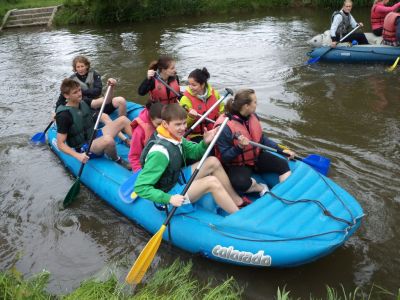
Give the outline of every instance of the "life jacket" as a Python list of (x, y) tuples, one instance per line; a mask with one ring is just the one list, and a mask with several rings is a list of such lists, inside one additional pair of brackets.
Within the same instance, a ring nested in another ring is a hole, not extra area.
[(379, 2), (375, 4), (374, 4), (371, 9), (371, 18), (370, 16), (371, 22), (371, 26), (373, 30), (378, 29), (383, 27), (383, 25), (385, 17), (387, 14), (383, 12), (378, 12), (377, 9), (378, 6), (384, 6), (383, 2)]
[(72, 74), (70, 78), (80, 84), (82, 90), (87, 90), (91, 88), (93, 88), (94, 80), (94, 71), (91, 69), (90, 69), (87, 75), (85, 82), (82, 81), (78, 78), (76, 73)]
[[(152, 101), (159, 102), (163, 104), (177, 103), (178, 101), (178, 97), (171, 91), (166, 88), (162, 83), (155, 79), (154, 78), (155, 85), (154, 89), (149, 92)], [(169, 82), (169, 86), (179, 94), (180, 92), (180, 88), (177, 80), (175, 78), (173, 81)]]
[(60, 112), (65, 111), (69, 111), (73, 119), (73, 123), (67, 134), (66, 143), (72, 148), (81, 148), (84, 144), (88, 142), (94, 130), (93, 125), (92, 113), (90, 108), (84, 101), (80, 101), (79, 108), (69, 106), (61, 105), (57, 107), (56, 114), (62, 113)]
[(164, 146), (167, 150), (169, 155), (169, 163), (167, 168), (162, 175), (158, 181), (155, 185), (155, 188), (159, 189), (167, 193), (178, 181), (181, 172), (181, 168), (185, 165), (184, 156), (179, 145), (176, 145), (165, 139), (159, 137), (156, 131), (151, 137), (148, 142), (144, 148), (140, 158), (140, 162), (143, 168), (145, 164), (147, 155), (151, 148), (156, 144)]
[[(196, 110), (200, 114), (202, 115), (208, 111), (210, 107), (215, 104), (218, 100), (215, 95), (215, 91), (212, 87), (211, 95), (207, 99), (205, 103), (200, 99), (193, 95), (187, 90), (184, 92), (184, 96), (185, 96), (190, 100), (192, 104), (192, 108)], [(192, 134), (199, 134), (204, 135), (204, 128), (208, 128), (206, 129), (209, 130), (213, 129), (214, 124), (208, 121), (204, 120), (192, 131)], [(207, 118), (214, 120), (217, 120), (219, 116), (219, 107), (217, 106), (208, 114)]]
[(152, 135), (154, 133), (155, 129), (152, 123), (150, 123), (143, 121), (139, 116), (132, 121), (130, 125), (133, 131), (137, 126), (140, 126), (144, 131), (145, 135), (145, 139), (143, 144), (145, 145)]
[(382, 36), (385, 41), (394, 42), (396, 42), (396, 25), (395, 23), (398, 16), (399, 18), (400, 14), (400, 13), (390, 12), (385, 18), (384, 20)]
[(340, 39), (344, 37), (346, 34), (352, 30), (351, 24), (350, 19), (351, 21), (351, 14), (346, 14), (341, 10), (339, 11), (335, 11), (332, 15), (331, 20), (331, 24), (333, 23), (334, 17), (338, 14), (340, 14), (342, 17), (342, 21), (339, 25), (336, 31), (336, 36), (340, 38)]
[[(233, 138), (239, 133), (251, 140), (257, 142), (257, 143), (261, 141), (263, 133), (262, 132), (262, 128), (258, 118), (255, 114), (251, 114), (248, 120), (246, 122), (237, 115), (233, 115), (231, 120), (227, 122), (227, 125), (230, 129), (232, 133), (233, 143), (236, 147), (238, 144), (237, 138)], [(240, 166), (247, 165), (254, 166), (256, 162), (260, 152), (259, 148), (251, 145), (247, 145), (243, 150), (242, 154), (239, 155), (228, 163), (226, 165), (236, 165)], [(221, 124), (226, 117), (226, 115), (221, 115), (217, 120), (214, 126)], [(215, 151), (217, 157), (221, 160), (221, 153), (219, 150), (218, 146), (216, 146)]]

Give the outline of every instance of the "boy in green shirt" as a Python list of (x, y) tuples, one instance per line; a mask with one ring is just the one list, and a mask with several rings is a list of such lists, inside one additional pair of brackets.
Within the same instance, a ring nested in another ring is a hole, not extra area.
[(135, 191), (139, 196), (161, 204), (171, 204), (177, 207), (181, 206), (186, 199), (193, 203), (200, 199), (203, 195), (210, 192), (218, 205), (228, 213), (234, 213), (239, 209), (238, 206), (244, 206), (244, 201), (234, 190), (222, 166), (216, 157), (209, 157), (205, 160), (203, 165), (189, 189), (186, 195), (180, 195), (198, 163), (188, 166), (186, 164), (186, 159), (200, 160), (206, 150), (207, 146), (212, 140), (217, 130), (215, 129), (205, 132), (203, 141), (198, 144), (189, 141), (183, 138), (187, 126), (186, 122), (187, 112), (177, 103), (166, 105), (162, 112), (162, 123), (157, 129), (156, 138), (148, 142), (143, 151), (141, 158), (142, 170), (137, 179), (135, 185)]

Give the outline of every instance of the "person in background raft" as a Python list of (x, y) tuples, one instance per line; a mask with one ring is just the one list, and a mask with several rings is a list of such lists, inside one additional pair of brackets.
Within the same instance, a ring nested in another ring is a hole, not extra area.
[(245, 206), (244, 200), (239, 197), (235, 192), (223, 168), (217, 158), (213, 157), (207, 157), (203, 165), (189, 189), (186, 195), (180, 195), (190, 178), (198, 163), (192, 165), (186, 166), (186, 158), (199, 160), (206, 151), (208, 145), (215, 136), (217, 129), (205, 132), (203, 141), (199, 143), (195, 143), (187, 140), (183, 137), (187, 127), (186, 123), (187, 113), (178, 103), (164, 106), (162, 112), (162, 121), (161, 125), (157, 127), (157, 133), (154, 139), (150, 139), (143, 151), (141, 158), (141, 162), (143, 167), (136, 180), (134, 190), (139, 196), (161, 204), (171, 204), (177, 207), (181, 206), (187, 198), (192, 204), (200, 199), (205, 193), (211, 193), (215, 201), (225, 212), (233, 213), (239, 210), (238, 206)]
[[(331, 20), (330, 35), (332, 40), (331, 47), (336, 47), (337, 43), (347, 34), (354, 28), (358, 25), (355, 20), (351, 14), (352, 6), (353, 4), (351, 0), (345, 0), (342, 9), (339, 11), (335, 11), (332, 16)], [(366, 44), (370, 44), (369, 43), (364, 33), (353, 33), (342, 41), (351, 43), (354, 39), (360, 45)], [(358, 24), (362, 27), (364, 25), (361, 23)]]
[(171, 57), (167, 56), (161, 56), (158, 60), (150, 63), (149, 68), (147, 72), (147, 77), (141, 84), (138, 89), (138, 94), (142, 96), (149, 94), (150, 98), (153, 102), (161, 102), (162, 104), (177, 103), (179, 99), (178, 98), (175, 93), (171, 92), (168, 88), (159, 81), (154, 78), (157, 71), (158, 75), (174, 90), (180, 95), (179, 79), (176, 73), (175, 61)]
[[(263, 134), (260, 122), (256, 114), (257, 100), (255, 91), (251, 89), (242, 89), (237, 92), (234, 97), (229, 100), (225, 107), (226, 113), (230, 114), (232, 119), (228, 122), (216, 144), (215, 154), (221, 161), (235, 190), (240, 194), (247, 193), (259, 193), (260, 197), (268, 191), (268, 187), (262, 183), (257, 183), (252, 176), (253, 173), (262, 173), (273, 172), (279, 174), (279, 181), (281, 182), (287, 179), (291, 174), (287, 160), (279, 157), (267, 151), (260, 151), (260, 149), (249, 144), (250, 140), (276, 149), (280, 149), (278, 145)], [(215, 125), (216, 126), (222, 123), (227, 116), (225, 114), (220, 116)], [(295, 155), (293, 151), (285, 149), (284, 152), (290, 155), (289, 158), (293, 159)]]
[[(180, 105), (188, 111), (187, 126), (189, 127), (203, 114), (220, 98), (218, 91), (213, 88), (208, 82), (210, 75), (206, 68), (200, 69), (195, 69), (189, 74), (188, 79), (189, 84), (180, 101)], [(205, 128), (212, 129), (214, 124), (206, 120), (205, 120), (196, 127), (188, 137), (191, 141), (197, 142), (201, 141)], [(212, 120), (216, 120), (224, 111), (224, 103), (221, 102), (207, 117)]]
[(371, 9), (371, 25), (373, 33), (377, 36), (382, 36), (384, 20), (386, 15), (391, 12), (398, 11), (396, 10), (400, 8), (400, 2), (399, 2), (392, 6), (386, 6), (389, 2), (389, 0), (375, 0), (373, 5)]
[[(85, 101), (82, 101), (82, 94), (80, 84), (68, 77), (62, 81), (60, 91), (67, 101), (65, 105), (59, 105), (56, 111), (57, 137), (57, 147), (63, 152), (74, 157), (82, 163), (86, 163), (90, 157), (85, 154), (88, 144), (93, 132), (95, 124), (91, 110)], [(129, 163), (122, 160), (117, 153), (114, 138), (123, 128), (128, 135), (131, 135), (130, 121), (126, 116), (121, 116), (115, 120), (109, 122), (97, 132), (96, 137), (91, 145), (90, 152), (96, 156), (100, 156), (105, 153), (109, 158), (126, 168), (130, 169)]]
[(148, 101), (145, 108), (141, 112), (138, 117), (134, 119), (131, 123), (132, 132), (132, 136), (130, 150), (128, 155), (128, 159), (131, 165), (134, 172), (138, 171), (142, 168), (140, 162), (140, 157), (144, 147), (149, 139), (153, 134), (155, 130), (161, 123), (161, 113), (163, 105), (159, 102), (154, 102)]
[(393, 46), (399, 46), (400, 44), (400, 14), (397, 10), (397, 12), (391, 12), (386, 16), (384, 21), (382, 37), (383, 37), (383, 44)]
[[(95, 110), (99, 110), (104, 100), (101, 96), (102, 86), (101, 76), (92, 68), (89, 60), (86, 56), (79, 55), (72, 60), (73, 74), (69, 77), (81, 85), (82, 99), (88, 104), (91, 109)], [(109, 115), (117, 109), (119, 116), (126, 116), (126, 101), (123, 97), (117, 96), (119, 97), (113, 97), (111, 102), (106, 104), (101, 121), (105, 124), (112, 121)], [(65, 98), (61, 93), (56, 104), (56, 110), (59, 105), (66, 105), (66, 100)], [(124, 136), (121, 132), (117, 136), (129, 146), (130, 144), (130, 139)], [(110, 84), (115, 85), (117, 80), (110, 78), (106, 81)]]

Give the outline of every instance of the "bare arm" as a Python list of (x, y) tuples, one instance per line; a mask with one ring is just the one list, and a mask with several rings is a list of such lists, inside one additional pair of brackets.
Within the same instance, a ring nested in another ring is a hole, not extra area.
[(80, 161), (80, 162), (85, 163), (88, 161), (89, 157), (84, 153), (79, 153), (75, 151), (65, 143), (65, 142), (67, 138), (67, 134), (65, 134), (57, 133), (57, 146), (59, 150), (75, 158)]

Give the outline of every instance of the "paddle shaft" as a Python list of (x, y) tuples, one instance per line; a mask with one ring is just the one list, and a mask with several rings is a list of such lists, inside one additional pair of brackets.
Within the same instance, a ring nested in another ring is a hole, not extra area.
[(163, 80), (157, 72), (154, 74), (154, 78), (160, 82), (168, 89), (173, 93), (174, 93), (179, 99), (182, 95), (172, 88), (168, 83)]
[[(254, 146), (257, 147), (264, 149), (264, 150), (273, 151), (288, 157), (291, 155), (282, 151), (284, 150), (279, 149), (277, 149), (258, 143), (257, 143), (253, 141), (249, 141), (249, 144)], [(294, 159), (302, 161), (304, 159), (300, 157), (298, 157), (300, 156), (295, 156)]]
[[(92, 133), (90, 138), (88, 147), (84, 154), (88, 155), (89, 154), (91, 146), (94, 140), (94, 138), (96, 135), (97, 130), (100, 122), (101, 116), (103, 112), (112, 87), (110, 84), (107, 88), (106, 93), (104, 97), (104, 100), (101, 106), (96, 122), (94, 126), (94, 129)], [(81, 163), (81, 164), (77, 177), (78, 178), (80, 177), (83, 171), (83, 169), (85, 165), (85, 163)]]
[(47, 126), (44, 131), (43, 134), (47, 134), (46, 133), (54, 122), (54, 120), (52, 120)]
[[(308, 61), (308, 63), (314, 63), (318, 62), (321, 57), (325, 55), (334, 48), (332, 47), (331, 47), (328, 49), (322, 54), (316, 58), (313, 58)], [(343, 41), (355, 31), (359, 28), (360, 28), (360, 25), (358, 25), (347, 34), (339, 40), (339, 43), (343, 42)]]
[[(195, 170), (191, 176), (183, 191), (182, 190), (181, 195), (185, 195), (190, 187), (195, 178), (200, 170), (204, 162), (207, 158), (223, 130), (230, 118), (226, 118), (221, 125), (218, 130), (216, 134), (204, 153), (202, 158), (198, 164)], [(174, 214), (178, 207), (174, 206), (170, 213), (168, 215), (166, 219), (163, 224), (163, 225), (168, 226), (169, 223)]]
[(221, 103), (229, 94), (233, 95), (233, 91), (231, 89), (227, 88), (226, 89), (226, 94), (213, 104), (197, 121), (185, 132), (184, 137), (187, 137), (204, 119)]
[[(154, 78), (159, 81), (168, 89), (172, 92), (178, 97), (179, 97), (183, 96), (175, 90), (162, 79), (158, 73), (155, 73)], [(211, 123), (215, 123), (215, 121), (209, 118), (205, 117), (204, 119), (209, 122)], [(186, 105), (182, 106), (186, 109), (187, 109), (187, 107)], [(200, 114), (197, 115), (200, 117), (202, 117), (202, 115)]]

